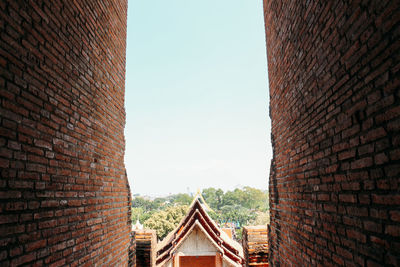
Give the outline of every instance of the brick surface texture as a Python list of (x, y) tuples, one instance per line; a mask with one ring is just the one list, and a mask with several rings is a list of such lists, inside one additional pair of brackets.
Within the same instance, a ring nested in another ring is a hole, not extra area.
[(53, 0), (49, 1), (33, 0), (0, 0), (0, 167), (0, 266), (127, 266), (130, 242), (129, 189), (124, 166), (124, 140), (123, 131), (125, 122), (124, 93), (127, 4), (125, 0), (81, 1)]
[(129, 250), (129, 256), (128, 254), (129, 259), (128, 264), (129, 267), (136, 267), (136, 246), (135, 233), (133, 232), (131, 232), (131, 242)]
[(400, 165), (400, 95), (399, 91), (400, 1), (294, 1), (264, 0), (270, 91), (270, 115), (272, 120), (273, 158), (269, 183), (271, 207), (270, 262), (275, 266), (400, 266), (400, 193), (399, 189)]
[(155, 262), (157, 239), (155, 230), (137, 230), (133, 232), (134, 237), (136, 257), (134, 266), (139, 267), (150, 267), (155, 266)]
[(253, 267), (269, 267), (269, 259), (268, 255), (269, 251), (268, 242), (268, 229), (266, 225), (264, 226), (251, 226), (243, 227), (243, 235), (242, 244), (245, 258), (246, 266)]

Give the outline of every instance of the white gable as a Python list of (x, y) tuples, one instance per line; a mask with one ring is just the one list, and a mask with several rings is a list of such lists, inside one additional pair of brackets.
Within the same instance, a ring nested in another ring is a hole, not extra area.
[(179, 252), (183, 255), (197, 256), (204, 255), (214, 255), (218, 251), (207, 236), (196, 226), (182, 243), (177, 250), (178, 254)]

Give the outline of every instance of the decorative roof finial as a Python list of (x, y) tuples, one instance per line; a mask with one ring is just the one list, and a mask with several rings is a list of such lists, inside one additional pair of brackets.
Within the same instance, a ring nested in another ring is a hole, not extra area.
[(194, 197), (192, 202), (190, 206), (192, 206), (195, 202), (198, 199), (203, 206), (204, 206), (207, 211), (214, 211), (209, 206), (204, 199), (202, 195), (202, 192), (200, 188), (198, 188), (196, 195)]

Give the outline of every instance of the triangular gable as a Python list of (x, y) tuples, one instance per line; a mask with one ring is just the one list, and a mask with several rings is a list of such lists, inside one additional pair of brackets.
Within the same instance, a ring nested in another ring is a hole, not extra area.
[(244, 262), (243, 251), (241, 245), (227, 236), (218, 226), (207, 213), (203, 207), (203, 205), (200, 201), (200, 197), (197, 195), (192, 203), (186, 216), (181, 221), (177, 227), (161, 242), (157, 245), (157, 257), (156, 264), (160, 265), (172, 258), (172, 254), (188, 235), (194, 229), (195, 225), (198, 225), (202, 231), (203, 231), (213, 244), (215, 244), (222, 253), (224, 257), (229, 262), (237, 264), (241, 264)]
[(170, 253), (172, 254), (174, 253), (181, 248), (181, 247), (193, 232), (196, 228), (200, 230), (207, 238), (208, 240), (215, 249), (221, 253), (223, 253), (223, 249), (209, 236), (207, 232), (198, 220), (195, 220), (197, 221), (193, 224), (191, 226), (189, 230), (172, 249)]

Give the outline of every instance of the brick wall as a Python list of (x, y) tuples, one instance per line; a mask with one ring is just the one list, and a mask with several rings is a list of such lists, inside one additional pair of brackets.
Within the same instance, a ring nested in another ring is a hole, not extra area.
[(136, 248), (136, 267), (148, 267), (155, 266), (155, 261), (156, 251), (155, 251), (157, 243), (156, 232), (155, 230), (134, 230), (134, 236)]
[(114, 266), (127, 264), (128, 256), (130, 226), (129, 211), (129, 189), (124, 166), (124, 139), (123, 132), (125, 120), (124, 101), (125, 53), (127, 2), (123, 0), (82, 1), (53, 0), (49, 1), (37, 0), (0, 0), (0, 174), (0, 265), (60, 266), (64, 265), (77, 266)]
[(261, 267), (268, 267), (269, 258), (268, 253), (269, 248), (268, 245), (268, 229), (266, 225), (261, 225), (259, 226), (249, 226), (243, 227), (243, 237), (242, 244), (245, 258), (246, 266)]
[(135, 233), (133, 232), (131, 232), (131, 242), (129, 250), (129, 257), (128, 266), (131, 267), (136, 267), (136, 246)]
[(400, 14), (399, 1), (376, 0), (372, 1), (294, 1), (264, 0), (270, 89), (270, 110), (274, 156), (271, 168), (270, 183), (271, 218), (270, 261), (273, 265), (326, 266), (338, 265), (363, 266), (400, 265), (400, 193), (399, 188), (400, 166), (400, 97), (399, 88)]

